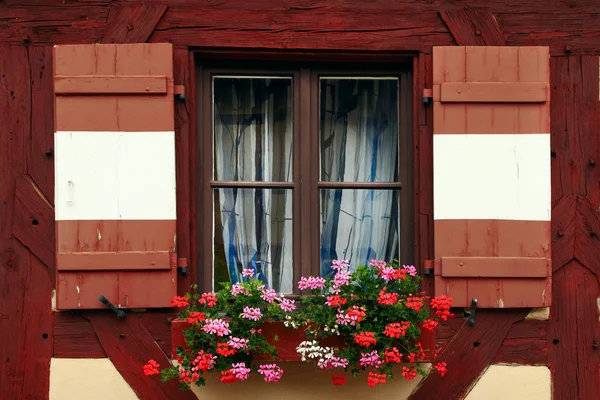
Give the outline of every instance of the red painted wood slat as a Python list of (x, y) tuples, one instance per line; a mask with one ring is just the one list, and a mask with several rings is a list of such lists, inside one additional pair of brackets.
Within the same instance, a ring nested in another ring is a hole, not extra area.
[(110, 7), (103, 36), (101, 43), (142, 43), (148, 40), (156, 26), (167, 9), (167, 5), (151, 4), (129, 4), (127, 5), (114, 5)]
[(57, 76), (54, 80), (54, 86), (56, 94), (138, 94), (163, 94), (167, 93), (168, 82), (166, 76)]

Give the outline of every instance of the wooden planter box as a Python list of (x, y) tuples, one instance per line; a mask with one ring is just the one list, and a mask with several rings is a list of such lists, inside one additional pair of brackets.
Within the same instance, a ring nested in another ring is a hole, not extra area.
[[(277, 348), (278, 356), (277, 361), (288, 361), (290, 362), (301, 361), (301, 357), (296, 351), (298, 344), (306, 339), (304, 331), (285, 327), (283, 322), (264, 322), (261, 326), (262, 332), (266, 339)], [(172, 354), (175, 355), (178, 346), (186, 347), (183, 332), (189, 325), (186, 320), (176, 319), (171, 322), (172, 348)], [(430, 362), (434, 360), (435, 356), (435, 333), (421, 328), (421, 337), (420, 341), (425, 351), (426, 357), (424, 361)], [(326, 340), (320, 340), (321, 345), (332, 347), (344, 347), (344, 341), (342, 337), (331, 337)], [(255, 356), (255, 360), (270, 360), (265, 356)], [(274, 341), (274, 336), (278, 336), (278, 341)]]

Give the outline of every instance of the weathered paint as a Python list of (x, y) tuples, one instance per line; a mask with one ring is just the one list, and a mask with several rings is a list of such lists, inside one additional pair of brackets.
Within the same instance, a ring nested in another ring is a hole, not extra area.
[(552, 399), (551, 391), (552, 388), (550, 370), (545, 366), (517, 366), (491, 365), (482, 375), (465, 398), (465, 400), (504, 400), (509, 399), (548, 400)]

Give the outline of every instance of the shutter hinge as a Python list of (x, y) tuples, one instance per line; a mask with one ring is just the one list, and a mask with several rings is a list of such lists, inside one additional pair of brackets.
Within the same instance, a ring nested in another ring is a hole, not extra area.
[(424, 104), (428, 104), (432, 102), (433, 100), (433, 89), (429, 89), (425, 88), (423, 90), (422, 97), (422, 101)]
[(174, 85), (174, 95), (180, 100), (185, 100), (185, 89), (184, 85)]
[(423, 272), (425, 276), (432, 276), (434, 272), (434, 261), (432, 260), (426, 260), (425, 259), (424, 264)]
[(188, 272), (188, 262), (187, 258), (178, 258), (177, 261), (177, 268), (181, 275), (186, 276), (187, 276)]

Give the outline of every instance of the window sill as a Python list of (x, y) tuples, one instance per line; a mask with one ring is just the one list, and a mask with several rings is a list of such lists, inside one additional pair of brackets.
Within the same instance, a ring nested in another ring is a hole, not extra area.
[[(269, 342), (274, 344), (277, 349), (278, 357), (276, 361), (285, 362), (297, 362), (301, 361), (300, 355), (295, 351), (298, 344), (306, 339), (302, 330), (284, 327), (283, 322), (264, 322), (261, 326), (264, 335)], [(178, 346), (185, 347), (185, 343), (183, 331), (190, 327), (186, 320), (176, 319), (171, 322), (172, 350), (172, 355), (176, 355), (176, 350)], [(421, 362), (432, 362), (435, 358), (435, 333), (422, 328), (420, 341), (425, 352), (425, 359)], [(344, 343), (342, 336), (329, 338), (321, 342), (322, 346), (343, 347)], [(261, 361), (270, 361), (267, 357), (256, 356), (254, 360)], [(278, 338), (278, 342), (273, 340), (276, 335)]]

